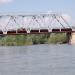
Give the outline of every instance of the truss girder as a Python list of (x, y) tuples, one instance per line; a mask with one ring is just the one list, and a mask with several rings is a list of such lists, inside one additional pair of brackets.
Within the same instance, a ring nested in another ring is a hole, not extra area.
[(0, 30), (3, 30), (1, 31), (6, 32), (10, 30), (16, 30), (21, 28), (25, 28), (27, 30), (36, 29), (40, 30), (38, 29), (50, 29), (48, 30), (52, 29), (56, 29), (67, 28), (71, 28), (71, 27), (68, 23), (61, 15), (55, 14), (38, 14), (34, 15), (0, 15)]

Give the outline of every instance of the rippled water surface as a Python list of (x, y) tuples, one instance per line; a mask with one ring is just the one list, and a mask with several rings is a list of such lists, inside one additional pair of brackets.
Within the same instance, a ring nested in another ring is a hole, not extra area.
[(71, 45), (65, 44), (67, 45), (41, 45), (27, 46), (15, 47), (17, 46), (13, 47), (0, 47), (0, 75), (75, 75), (75, 45)]

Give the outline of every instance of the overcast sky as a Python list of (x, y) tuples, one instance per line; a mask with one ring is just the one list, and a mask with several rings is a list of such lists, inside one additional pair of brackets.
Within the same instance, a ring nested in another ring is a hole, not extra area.
[(75, 9), (74, 11), (75, 5), (75, 0), (0, 0), (0, 12), (4, 12), (2, 13), (6, 12), (10, 12), (8, 13), (12, 12), (10, 13), (15, 12), (48, 12), (49, 11), (58, 12), (62, 13), (67, 14), (73, 18), (74, 21), (75, 17)]

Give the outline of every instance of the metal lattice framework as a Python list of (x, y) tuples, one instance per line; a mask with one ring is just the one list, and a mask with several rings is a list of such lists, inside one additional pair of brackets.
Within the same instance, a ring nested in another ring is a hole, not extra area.
[(59, 15), (61, 14), (56, 14), (55, 13), (51, 14), (39, 14), (25, 15), (0, 15), (0, 30), (3, 32), (12, 31), (13, 30), (17, 31), (19, 29), (26, 29), (27, 33), (28, 33), (32, 30), (49, 29), (47, 30), (50, 31), (53, 29), (60, 29), (71, 28), (71, 27), (63, 17), (64, 16)]

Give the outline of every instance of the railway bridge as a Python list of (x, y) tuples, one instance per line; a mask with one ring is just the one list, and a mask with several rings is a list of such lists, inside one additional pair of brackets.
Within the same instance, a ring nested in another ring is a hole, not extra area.
[(61, 14), (53, 13), (47, 13), (49, 14), (43, 13), (39, 13), (41, 14), (1, 14), (0, 17), (0, 35), (18, 35), (33, 34), (42, 34), (57, 33), (67, 33), (67, 35), (70, 39), (69, 40), (70, 43), (75, 43), (75, 27), (71, 26), (65, 19)]

